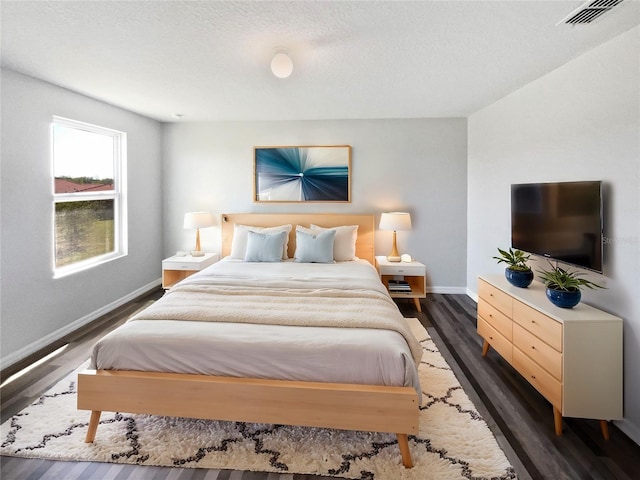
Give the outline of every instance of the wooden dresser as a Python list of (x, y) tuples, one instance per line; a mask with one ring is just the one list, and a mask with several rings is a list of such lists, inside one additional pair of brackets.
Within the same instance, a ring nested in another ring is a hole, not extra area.
[(509, 284), (503, 275), (483, 275), (479, 277), (477, 331), (484, 340), (482, 354), (484, 358), (491, 346), (542, 394), (553, 405), (555, 434), (562, 435), (562, 416), (599, 419), (603, 435), (608, 438), (607, 421), (623, 418), (623, 323), (622, 319), (582, 303), (572, 309), (562, 309), (554, 306), (546, 297), (544, 285), (535, 281), (527, 288), (518, 288)]

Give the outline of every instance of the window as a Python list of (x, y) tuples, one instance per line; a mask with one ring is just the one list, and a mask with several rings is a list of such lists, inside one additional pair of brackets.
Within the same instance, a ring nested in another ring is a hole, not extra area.
[(53, 127), (54, 237), (54, 276), (62, 276), (126, 254), (126, 206), (124, 195), (126, 156), (126, 133), (112, 130), (54, 116)]

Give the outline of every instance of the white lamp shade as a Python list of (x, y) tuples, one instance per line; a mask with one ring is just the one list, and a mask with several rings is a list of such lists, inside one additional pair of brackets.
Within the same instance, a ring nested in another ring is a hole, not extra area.
[(290, 76), (293, 70), (293, 63), (291, 58), (285, 53), (281, 52), (275, 54), (272, 59), (271, 64), (271, 68), (272, 72), (276, 77), (281, 78), (286, 78)]
[(407, 230), (411, 230), (411, 221), (410, 214), (405, 212), (390, 212), (386, 213), (382, 213), (381, 216), (379, 226), (380, 230), (390, 230), (394, 231)]
[(214, 220), (212, 215), (208, 212), (190, 212), (185, 214), (184, 221), (184, 225), (183, 225), (185, 229), (193, 229), (204, 228), (209, 227), (214, 225)]

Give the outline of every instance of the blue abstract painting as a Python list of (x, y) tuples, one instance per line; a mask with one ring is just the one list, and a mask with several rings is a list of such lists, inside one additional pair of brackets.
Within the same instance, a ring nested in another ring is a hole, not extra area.
[(303, 147), (255, 147), (255, 200), (261, 202), (350, 202), (350, 168), (351, 146), (305, 146)]

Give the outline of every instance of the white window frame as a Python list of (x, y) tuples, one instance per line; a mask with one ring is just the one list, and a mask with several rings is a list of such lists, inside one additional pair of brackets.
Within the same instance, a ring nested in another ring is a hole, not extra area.
[[(54, 278), (58, 278), (82, 271), (127, 255), (128, 251), (127, 206), (126, 194), (127, 150), (127, 133), (78, 121), (62, 117), (54, 116), (51, 126), (51, 146), (52, 188), (53, 195), (52, 210), (52, 262)], [(113, 175), (114, 187), (113, 191), (99, 191), (91, 193), (82, 192), (55, 194), (54, 151), (53, 146), (55, 125), (61, 125), (66, 127), (112, 137), (114, 148), (114, 171)], [(60, 267), (56, 266), (56, 204), (78, 201), (90, 201), (94, 200), (114, 200), (114, 251)]]

